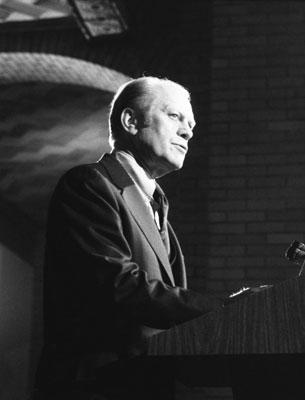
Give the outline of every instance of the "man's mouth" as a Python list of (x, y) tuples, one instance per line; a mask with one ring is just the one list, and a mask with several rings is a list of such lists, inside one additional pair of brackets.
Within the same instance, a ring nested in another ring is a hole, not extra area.
[(186, 145), (181, 144), (177, 143), (173, 143), (175, 147), (177, 147), (180, 151), (184, 153), (184, 154), (187, 153), (188, 149)]

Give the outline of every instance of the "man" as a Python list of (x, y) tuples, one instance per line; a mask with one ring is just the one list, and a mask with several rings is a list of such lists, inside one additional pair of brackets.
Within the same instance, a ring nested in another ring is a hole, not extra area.
[[(87, 379), (104, 380), (103, 387), (114, 386), (113, 377), (117, 377), (117, 384), (123, 392), (114, 394), (113, 398), (126, 397), (125, 386), (130, 384), (132, 374), (128, 374), (124, 362), (136, 355), (145, 354), (145, 345), (148, 338), (155, 333), (196, 317), (222, 306), (221, 300), (186, 289), (186, 276), (182, 253), (174, 232), (167, 220), (167, 201), (156, 179), (182, 167), (188, 150), (188, 142), (192, 137), (195, 123), (189, 94), (185, 88), (171, 81), (152, 77), (143, 77), (129, 82), (118, 91), (112, 102), (109, 121), (110, 137), (113, 148), (112, 154), (105, 154), (97, 163), (76, 167), (66, 173), (59, 182), (51, 201), (48, 221), (45, 272), (45, 345), (38, 373), (38, 385), (46, 390), (62, 388)], [(142, 378), (132, 388), (128, 386), (129, 393), (139, 386), (143, 388), (132, 396), (141, 398), (141, 391), (147, 384), (142, 372)], [(110, 374), (105, 366), (119, 359), (125, 366)], [(111, 398), (110, 391), (109, 387), (105, 393)], [(156, 379), (161, 387), (160, 376)], [(123, 383), (124, 376), (129, 378)]]

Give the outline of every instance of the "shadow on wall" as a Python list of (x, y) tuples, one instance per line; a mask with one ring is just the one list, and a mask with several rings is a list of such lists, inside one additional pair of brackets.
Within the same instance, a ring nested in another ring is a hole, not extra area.
[(42, 342), (42, 271), (45, 224), (48, 201), (58, 179), (63, 172), (75, 165), (83, 163), (94, 162), (109, 148), (108, 141), (107, 115), (109, 103), (112, 96), (110, 92), (78, 86), (48, 83), (20, 83), (16, 84), (2, 85), (0, 93), (0, 160), (1, 164), (0, 183), (0, 329), (0, 400), (24, 400), (30, 392), (36, 365)]
[(66, 170), (76, 164), (96, 161), (104, 150), (108, 150), (107, 123), (107, 111), (111, 97), (110, 93), (92, 89), (66, 85), (33, 83), (2, 86), (0, 97), (0, 154), (1, 166), (0, 185), (1, 189), (0, 194), (2, 199), (13, 204), (41, 226), (45, 219), (46, 203), (53, 188), (59, 176)]
[(17, 256), (14, 252), (10, 251), (6, 246), (0, 244), (0, 310), (1, 308), (0, 319), (1, 330), (0, 337), (0, 397), (2, 400), (23, 399), (28, 391), (28, 377), (31, 361), (31, 340), (33, 316), (33, 300), (34, 272), (30, 265)]

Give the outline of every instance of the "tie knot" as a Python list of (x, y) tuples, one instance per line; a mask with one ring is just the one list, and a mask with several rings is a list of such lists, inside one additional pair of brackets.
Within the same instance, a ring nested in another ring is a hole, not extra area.
[(155, 213), (156, 210), (158, 212), (163, 206), (163, 200), (162, 196), (164, 196), (156, 189), (153, 194), (153, 196), (151, 200), (151, 205)]

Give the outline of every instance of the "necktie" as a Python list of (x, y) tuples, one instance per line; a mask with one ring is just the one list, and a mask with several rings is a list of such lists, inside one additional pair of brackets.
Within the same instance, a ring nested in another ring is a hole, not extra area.
[(157, 212), (157, 219), (155, 215), (155, 217), (156, 223), (158, 227), (161, 237), (168, 254), (170, 254), (170, 247), (168, 231), (167, 226), (168, 204), (168, 202), (163, 192), (157, 188), (154, 192), (153, 196), (153, 200), (151, 202), (152, 208), (154, 212), (154, 216)]

